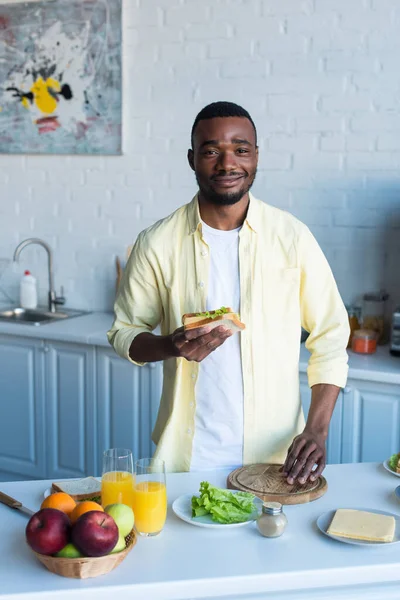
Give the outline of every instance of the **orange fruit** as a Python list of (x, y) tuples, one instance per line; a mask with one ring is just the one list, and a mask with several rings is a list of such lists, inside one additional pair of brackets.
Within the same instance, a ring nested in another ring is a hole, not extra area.
[(74, 523), (77, 521), (80, 516), (87, 512), (94, 511), (104, 511), (101, 505), (93, 501), (86, 500), (88, 501), (82, 501), (77, 503), (70, 516), (71, 522)]
[(58, 492), (50, 495), (43, 501), (41, 505), (41, 509), (46, 508), (51, 508), (59, 510), (65, 513), (70, 516), (76, 505), (75, 500), (71, 496), (66, 493), (62, 492)]

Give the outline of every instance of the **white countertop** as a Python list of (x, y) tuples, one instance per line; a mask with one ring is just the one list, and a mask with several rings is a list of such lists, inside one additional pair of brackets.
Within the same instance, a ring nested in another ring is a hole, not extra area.
[[(223, 531), (198, 528), (179, 520), (170, 509), (171, 502), (182, 493), (197, 493), (200, 481), (206, 479), (221, 487), (225, 485), (227, 472), (171, 474), (167, 476), (169, 507), (167, 522), (163, 532), (155, 538), (139, 538), (138, 543), (117, 569), (107, 575), (87, 580), (68, 579), (50, 573), (36, 560), (23, 539), (27, 517), (0, 504), (0, 600), (61, 600), (65, 598), (88, 600), (106, 600), (119, 598), (159, 600), (210, 598), (274, 600), (335, 598), (370, 599), (398, 598), (400, 593), (400, 544), (366, 547), (345, 544), (329, 539), (318, 531), (314, 522), (324, 512), (338, 507), (379, 509), (400, 514), (400, 503), (393, 493), (400, 480), (375, 463), (329, 465), (325, 472), (329, 487), (325, 496), (309, 504), (285, 507), (289, 525), (281, 538), (267, 539), (259, 534), (254, 523), (240, 528)], [(49, 481), (0, 483), (0, 489), (34, 510), (38, 509)]]
[(39, 326), (17, 323), (11, 323), (0, 321), (0, 334), (27, 337), (52, 341), (63, 341), (81, 344), (88, 344), (100, 346), (110, 347), (105, 333), (110, 329), (113, 321), (113, 314), (106, 312), (94, 312), (88, 314), (60, 321), (44, 324)]
[[(349, 360), (349, 370), (348, 379), (354, 379), (379, 382), (396, 384), (400, 384), (400, 358), (391, 355), (389, 351), (389, 346), (378, 346), (376, 353), (369, 355), (361, 355), (348, 350)], [(310, 354), (302, 343), (300, 351), (300, 360), (299, 369), (301, 373), (306, 373)]]
[[(88, 344), (110, 348), (106, 335), (113, 322), (113, 314), (105, 312), (96, 312), (90, 314), (54, 323), (38, 326), (34, 326), (23, 324), (14, 324), (0, 321), (0, 334), (16, 336), (21, 336), (52, 341), (63, 341), (80, 344)], [(349, 378), (388, 383), (400, 384), (400, 358), (394, 357), (390, 355), (388, 346), (379, 347), (375, 354), (367, 356), (360, 355), (349, 351)], [(306, 373), (309, 354), (303, 343), (300, 348), (300, 372)]]

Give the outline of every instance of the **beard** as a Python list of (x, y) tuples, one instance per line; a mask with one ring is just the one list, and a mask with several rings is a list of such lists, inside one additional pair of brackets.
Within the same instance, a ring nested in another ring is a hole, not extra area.
[(255, 180), (257, 171), (256, 170), (251, 178), (247, 173), (243, 181), (243, 184), (239, 190), (230, 192), (220, 193), (215, 190), (212, 186), (212, 181), (207, 185), (200, 181), (196, 173), (196, 177), (197, 182), (202, 197), (209, 203), (219, 206), (229, 206), (237, 203), (249, 192)]

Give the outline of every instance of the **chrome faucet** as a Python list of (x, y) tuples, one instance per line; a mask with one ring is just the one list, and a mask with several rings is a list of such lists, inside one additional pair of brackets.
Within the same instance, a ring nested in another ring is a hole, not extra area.
[(37, 244), (42, 246), (46, 251), (48, 255), (48, 268), (49, 282), (48, 303), (49, 311), (53, 313), (56, 312), (56, 305), (62, 305), (65, 303), (65, 299), (63, 296), (57, 297), (54, 287), (53, 264), (53, 258), (52, 251), (50, 247), (47, 243), (42, 240), (38, 238), (30, 238), (21, 242), (17, 247), (14, 252), (13, 260), (18, 261), (21, 251), (27, 246), (31, 244)]

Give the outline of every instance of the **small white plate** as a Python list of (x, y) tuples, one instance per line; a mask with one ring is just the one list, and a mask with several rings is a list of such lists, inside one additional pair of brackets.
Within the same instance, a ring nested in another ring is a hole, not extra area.
[(382, 463), (385, 469), (393, 475), (397, 477), (400, 477), (400, 473), (397, 473), (390, 468), (389, 463), (389, 458)]
[(329, 511), (321, 515), (316, 522), (318, 529), (326, 536), (337, 541), (353, 545), (368, 546), (384, 546), (396, 543), (400, 541), (400, 516), (393, 513), (367, 508), (352, 508), (355, 510), (361, 510), (377, 514), (380, 514), (394, 517), (396, 522), (394, 538), (392, 542), (373, 542), (362, 540), (351, 539), (333, 535), (328, 533), (327, 531), (336, 511), (334, 510)]
[[(199, 494), (193, 493), (191, 494), (186, 494), (179, 497), (173, 502), (172, 507), (173, 511), (179, 518), (188, 523), (196, 526), (216, 529), (217, 528), (232, 528), (246, 525), (256, 520), (261, 512), (262, 504), (263, 504), (261, 499), (256, 496), (254, 502), (256, 509), (249, 517), (247, 521), (229, 524), (223, 524), (213, 521), (211, 515), (207, 515), (200, 517), (192, 518), (192, 508), (191, 503), (192, 497)], [(230, 489), (228, 491), (234, 493), (238, 492)]]

